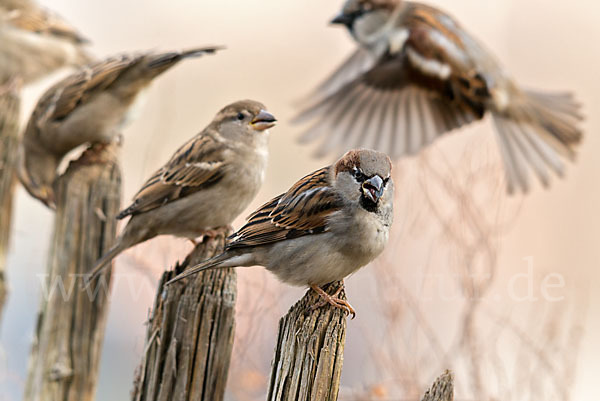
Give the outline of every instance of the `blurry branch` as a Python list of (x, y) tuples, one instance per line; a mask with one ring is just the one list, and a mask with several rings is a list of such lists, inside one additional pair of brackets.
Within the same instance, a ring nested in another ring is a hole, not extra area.
[(215, 269), (203, 272), (165, 287), (165, 283), (186, 269), (221, 252), (225, 243), (225, 234), (212, 238), (206, 239), (191, 252), (182, 264), (176, 265), (174, 269), (163, 274), (158, 288), (153, 311), (148, 324), (144, 356), (136, 374), (132, 396), (133, 401), (183, 400), (206, 401), (223, 401), (233, 343), (235, 322), (236, 274), (234, 269)]
[(453, 401), (454, 397), (453, 380), (452, 374), (450, 371), (446, 371), (446, 372), (436, 379), (431, 388), (427, 390), (421, 401)]
[[(293, 306), (288, 313), (280, 320), (278, 337), (273, 361), (267, 401), (336, 401), (338, 396), (343, 359), (346, 329), (346, 317), (343, 311), (328, 305), (312, 310), (311, 306), (319, 302), (319, 296), (310, 289), (304, 297)], [(341, 281), (324, 287), (325, 291), (332, 293), (340, 286)]]
[(10, 236), (13, 194), (15, 185), (15, 170), (17, 158), (20, 103), (20, 83), (17, 78), (4, 83), (0, 87), (0, 320), (7, 295), (6, 280), (6, 260)]
[(60, 400), (65, 401), (93, 401), (97, 383), (101, 349), (109, 304), (108, 300), (109, 270), (93, 285), (83, 290), (83, 277), (95, 262), (113, 243), (116, 232), (116, 215), (120, 207), (121, 176), (113, 145), (97, 145), (84, 152), (77, 161), (71, 162), (66, 172), (58, 179), (56, 187), (57, 207), (47, 275), (42, 283), (43, 296), (29, 362), (24, 401)]

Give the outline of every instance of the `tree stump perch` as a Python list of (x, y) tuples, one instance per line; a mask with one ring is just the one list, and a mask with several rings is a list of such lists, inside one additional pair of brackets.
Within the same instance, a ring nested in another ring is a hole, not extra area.
[(453, 382), (453, 376), (451, 372), (447, 370), (445, 373), (438, 377), (429, 390), (427, 390), (421, 401), (453, 401), (454, 397)]
[(113, 244), (116, 234), (117, 222), (115, 217), (120, 208), (121, 188), (121, 174), (116, 158), (114, 146), (98, 145), (87, 150), (77, 161), (71, 162), (65, 174), (58, 179), (56, 185), (57, 206), (54, 230), (40, 311), (30, 357), (24, 400), (29, 401), (89, 401), (94, 399), (102, 345), (109, 304), (108, 299), (108, 288), (110, 281), (110, 268), (100, 278), (96, 285), (83, 289), (84, 278), (89, 272), (97, 259)]
[[(313, 291), (309, 289), (303, 298), (295, 304), (285, 316), (280, 320), (277, 344), (273, 360), (267, 399), (269, 401), (333, 401), (337, 400), (339, 390), (346, 331), (346, 313), (340, 309), (328, 305), (312, 310), (311, 306), (317, 304), (320, 300), (319, 296)], [(329, 293), (333, 293), (343, 283), (337, 282), (323, 288)], [(342, 290), (340, 297), (346, 297)]]
[(0, 86), (0, 320), (7, 295), (6, 274), (6, 259), (9, 243), (11, 226), (13, 194), (16, 180), (15, 170), (17, 160), (19, 135), (20, 95), (20, 81), (15, 79), (7, 82)]
[(154, 307), (148, 323), (145, 354), (136, 375), (132, 397), (133, 401), (223, 401), (234, 337), (236, 288), (237, 277), (234, 269), (211, 269), (167, 286), (164, 284), (189, 267), (222, 252), (227, 235), (223, 234), (216, 237), (207, 239), (195, 247), (182, 264), (177, 264), (173, 270), (164, 273), (159, 284)]

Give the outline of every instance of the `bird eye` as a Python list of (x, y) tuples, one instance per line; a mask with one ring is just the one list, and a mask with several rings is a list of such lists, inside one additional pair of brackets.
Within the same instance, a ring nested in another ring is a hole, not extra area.
[(241, 121), (245, 119), (245, 115), (241, 112), (237, 114), (237, 119)]
[(354, 168), (353, 173), (354, 178), (359, 182), (364, 182), (367, 178), (367, 177), (363, 172), (356, 168)]

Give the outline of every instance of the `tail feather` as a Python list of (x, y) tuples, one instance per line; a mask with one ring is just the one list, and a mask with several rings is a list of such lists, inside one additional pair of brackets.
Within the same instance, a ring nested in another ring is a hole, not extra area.
[(128, 247), (122, 245), (121, 242), (117, 242), (114, 246), (109, 249), (95, 264), (90, 274), (89, 278), (88, 283), (94, 282), (100, 274), (102, 274), (104, 270), (110, 266), (110, 264), (114, 258)]
[(200, 272), (210, 269), (220, 267), (232, 267), (225, 263), (229, 260), (230, 256), (226, 252), (205, 261), (197, 265), (187, 269), (182, 273), (170, 280), (166, 284), (167, 286), (175, 282)]
[(152, 56), (147, 65), (151, 69), (156, 69), (163, 70), (169, 68), (176, 63), (185, 58), (194, 57), (199, 57), (206, 54), (213, 54), (225, 48), (222, 46), (210, 46), (206, 47), (197, 48), (176, 52), (168, 52)]
[(506, 111), (496, 111), (492, 112), (497, 130), (498, 138), (506, 170), (508, 190), (510, 194), (516, 189), (526, 193), (529, 189), (529, 174), (531, 169), (546, 188), (550, 182), (550, 171), (560, 177), (564, 176), (564, 166), (562, 158), (573, 161), (576, 153), (576, 148), (581, 142), (583, 134), (577, 125), (582, 119), (580, 112), (580, 106), (570, 94), (545, 94), (533, 91), (526, 91), (521, 93), (521, 98), (515, 102), (515, 106)]

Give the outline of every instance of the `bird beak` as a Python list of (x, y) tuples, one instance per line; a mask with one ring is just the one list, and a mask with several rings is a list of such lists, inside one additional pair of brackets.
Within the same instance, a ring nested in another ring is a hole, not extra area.
[(335, 18), (330, 21), (331, 24), (336, 24), (348, 26), (352, 26), (353, 22), (354, 22), (354, 18), (351, 16), (342, 12), (342, 13), (338, 14)]
[(362, 187), (364, 195), (368, 198), (376, 204), (383, 194), (384, 190), (384, 180), (378, 175), (376, 175), (363, 182)]
[(272, 114), (264, 110), (260, 110), (259, 114), (255, 116), (255, 117), (250, 123), (253, 128), (258, 131), (263, 131), (268, 129), (274, 126), (277, 120), (275, 118)]

